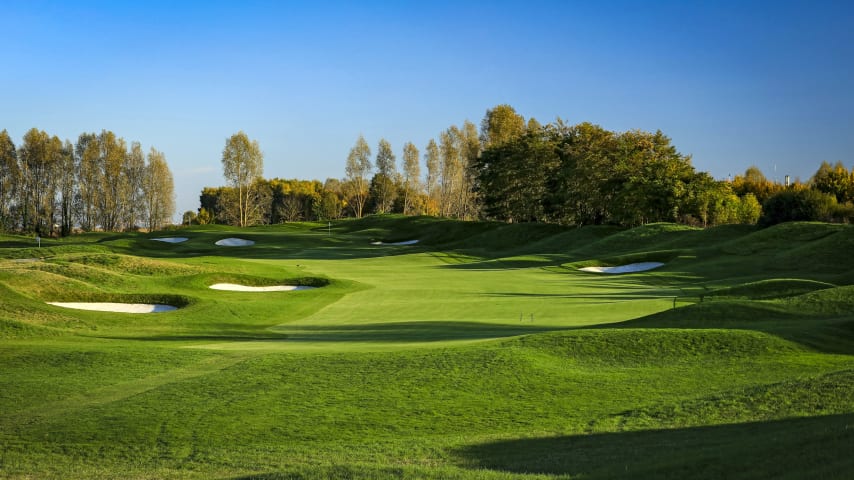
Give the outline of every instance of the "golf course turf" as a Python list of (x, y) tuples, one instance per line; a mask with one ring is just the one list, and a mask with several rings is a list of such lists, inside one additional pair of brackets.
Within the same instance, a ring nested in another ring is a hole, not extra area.
[[(167, 478), (292, 479), (359, 478), (502, 479), (581, 478), (852, 478), (854, 467), (854, 226), (817, 223), (787, 223), (764, 229), (738, 225), (701, 229), (657, 223), (631, 229), (465, 222), (425, 217), (378, 216), (320, 224), (300, 223), (239, 229), (214, 225), (147, 234), (88, 234), (34, 244), (30, 237), (0, 236), (0, 478)], [(65, 309), (46, 302), (95, 302), (172, 305), (177, 309), (151, 315)], [(664, 264), (652, 270), (608, 275), (581, 271), (588, 267), (614, 267), (653, 262)], [(257, 291), (212, 290), (217, 283), (269, 288)], [(243, 241), (225, 248), (216, 242), (237, 238)], [(316, 287), (276, 292), (275, 286)], [(182, 242), (151, 241), (176, 237)]]

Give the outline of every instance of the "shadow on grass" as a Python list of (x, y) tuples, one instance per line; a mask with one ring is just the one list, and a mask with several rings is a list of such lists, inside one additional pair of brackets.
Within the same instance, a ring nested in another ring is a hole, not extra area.
[(644, 317), (606, 325), (592, 325), (589, 329), (614, 328), (632, 328), (661, 329), (669, 328), (688, 329), (740, 329), (757, 331), (777, 336), (823, 353), (846, 354), (854, 354), (854, 318), (851, 314), (833, 315), (792, 309), (780, 304), (742, 300), (713, 300), (678, 308), (667, 310)]
[(423, 321), (321, 326), (285, 325), (273, 328), (267, 333), (252, 334), (243, 332), (228, 333), (229, 328), (224, 326), (217, 330), (218, 334), (197, 333), (143, 336), (97, 336), (97, 338), (154, 342), (244, 342), (263, 341), (332, 343), (337, 342), (386, 343), (411, 343), (502, 338), (561, 330), (568, 330), (575, 327), (540, 326), (529, 323), (527, 319), (518, 325), (507, 325), (472, 322), (438, 322)]
[(515, 473), (532, 473), (577, 476), (585, 478), (671, 478), (675, 479), (768, 478), (850, 478), (854, 468), (854, 414), (836, 415), (728, 425), (673, 429), (507, 440), (463, 447), (452, 452), (463, 468), (484, 469)]
[(474, 322), (416, 321), (414, 322), (399, 322), (347, 325), (323, 326), (309, 326), (287, 325), (276, 328), (276, 332), (281, 332), (287, 335), (287, 341), (298, 342), (431, 342), (457, 340), (470, 340), (500, 338), (566, 329), (562, 327), (532, 325), (528, 323), (522, 323), (518, 325), (492, 324)]

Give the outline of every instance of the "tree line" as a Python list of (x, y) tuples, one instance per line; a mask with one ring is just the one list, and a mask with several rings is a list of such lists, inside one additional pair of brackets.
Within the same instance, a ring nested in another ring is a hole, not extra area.
[(404, 144), (399, 159), (388, 140), (380, 138), (374, 154), (369, 143), (360, 135), (346, 157), (344, 178), (319, 181), (264, 179), (259, 172), (246, 187), (254, 186), (258, 203), (250, 223), (236, 221), (233, 198), (238, 184), (203, 189), (198, 221), (240, 224), (273, 223), (300, 220), (321, 220), (378, 213), (422, 214), (465, 219), (484, 219), (511, 222), (543, 222), (574, 225), (611, 224), (630, 226), (662, 221), (708, 226), (733, 223), (770, 224), (790, 220), (851, 221), (854, 217), (854, 173), (839, 163), (833, 166), (825, 162), (807, 183), (769, 181), (755, 165), (736, 177), (720, 181), (692, 166), (690, 157), (680, 153), (664, 133), (638, 130), (615, 132), (587, 122), (571, 125), (560, 119), (542, 126), (534, 117), (527, 120), (507, 104), (488, 109), (479, 127), (469, 121), (448, 127), (424, 146), (423, 154), (411, 141)]
[(175, 207), (173, 178), (163, 153), (151, 148), (146, 156), (139, 141), (128, 143), (107, 129), (99, 133), (82, 133), (74, 144), (35, 128), (24, 133), (21, 145), (16, 147), (5, 128), (0, 134), (0, 229), (7, 232), (35, 233), (42, 236), (55, 235), (67, 236), (76, 228), (87, 230), (121, 231), (143, 227), (154, 230), (170, 224)]

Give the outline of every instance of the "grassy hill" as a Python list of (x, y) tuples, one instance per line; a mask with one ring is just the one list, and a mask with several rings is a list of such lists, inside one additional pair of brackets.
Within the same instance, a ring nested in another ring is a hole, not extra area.
[[(56, 240), (0, 236), (0, 478), (420, 478), (449, 479), (645, 478), (851, 478), (854, 467), (854, 257), (848, 255), (854, 234), (849, 226), (808, 223), (783, 224), (763, 230), (739, 226), (698, 229), (659, 223), (632, 229), (462, 222), (424, 217), (381, 216), (323, 224), (307, 223), (237, 229), (211, 225), (151, 234), (95, 234)], [(180, 308), (167, 313), (137, 314), (73, 310), (46, 304), (56, 302), (168, 303)], [(585, 273), (580, 266), (613, 266), (642, 261), (664, 262), (657, 270), (619, 275)], [(314, 286), (311, 290), (272, 292), (218, 291), (207, 287), (216, 283)], [(218, 247), (214, 242), (233, 237), (255, 241), (250, 247)], [(171, 235), (189, 238), (180, 244), (154, 241)], [(411, 245), (373, 245), (413, 240)]]

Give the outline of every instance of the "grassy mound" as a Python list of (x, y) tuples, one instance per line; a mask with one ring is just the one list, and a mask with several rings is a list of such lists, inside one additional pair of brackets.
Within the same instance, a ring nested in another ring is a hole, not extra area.
[(194, 274), (204, 271), (202, 267), (185, 265), (176, 263), (134, 256), (111, 254), (89, 254), (85, 255), (66, 255), (50, 259), (50, 263), (66, 266), (76, 264), (95, 267), (115, 272), (137, 275), (155, 276), (184, 275)]
[(757, 332), (709, 329), (694, 330), (601, 329), (551, 333), (529, 336), (509, 343), (542, 351), (548, 354), (578, 362), (621, 365), (639, 365), (708, 360), (712, 358), (739, 359), (793, 353), (803, 348), (774, 336)]
[(829, 283), (810, 280), (794, 279), (770, 279), (756, 282), (752, 282), (713, 290), (705, 294), (705, 298), (710, 299), (721, 297), (746, 298), (756, 300), (785, 298), (835, 287)]

